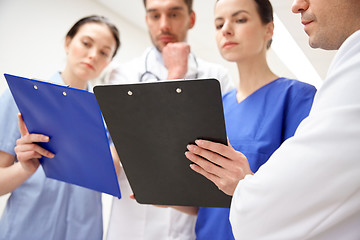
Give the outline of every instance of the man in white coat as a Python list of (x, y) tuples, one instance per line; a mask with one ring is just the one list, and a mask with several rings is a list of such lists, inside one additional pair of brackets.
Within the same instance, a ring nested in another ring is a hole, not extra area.
[(327, 77), (315, 98), (310, 114), (299, 126), (294, 136), (286, 141), (256, 173), (252, 174), (248, 166), (246, 157), (230, 147), (210, 142), (199, 141), (199, 147), (195, 153), (221, 166), (217, 166), (198, 158), (196, 162), (200, 167), (196, 171), (211, 180), (226, 193), (233, 196), (230, 213), (230, 219), (235, 239), (272, 239), (276, 240), (311, 239), (337, 239), (356, 240), (360, 239), (360, 0), (295, 0), (292, 9), (293, 13), (300, 13), (305, 32), (309, 35), (309, 43), (311, 47), (338, 51), (330, 67)]
[[(144, 4), (146, 9), (146, 20), (153, 46), (147, 49), (142, 56), (124, 64), (122, 64), (110, 74), (110, 81), (113, 83), (126, 83), (155, 81), (165, 79), (182, 79), (215, 78), (219, 80), (223, 94), (233, 88), (233, 84), (226, 70), (222, 67), (218, 65), (210, 63), (198, 58), (190, 51), (190, 47), (186, 40), (188, 30), (194, 26), (195, 22), (195, 14), (192, 8), (192, 0), (144, 0)], [(119, 182), (122, 195), (122, 199), (113, 198), (113, 200), (107, 237), (108, 240), (116, 239), (133, 240), (156, 240), (160, 239), (169, 240), (188, 240), (195, 239), (195, 227), (196, 217), (185, 214), (171, 208), (161, 208), (149, 205), (141, 205), (129, 197), (132, 192), (123, 170), (119, 176)]]

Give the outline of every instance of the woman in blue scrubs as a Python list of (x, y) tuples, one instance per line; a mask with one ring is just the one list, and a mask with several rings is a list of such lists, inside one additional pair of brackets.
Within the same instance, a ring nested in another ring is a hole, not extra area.
[[(223, 102), (226, 126), (230, 147), (201, 140), (197, 140), (195, 145), (189, 145), (186, 156), (196, 164), (191, 164), (191, 168), (211, 180), (222, 190), (230, 196), (234, 192), (229, 189), (235, 189), (243, 165), (249, 164), (249, 174), (256, 172), (260, 166), (266, 162), (274, 151), (287, 139), (292, 136), (302, 120), (308, 116), (316, 90), (313, 86), (299, 81), (277, 76), (270, 69), (266, 60), (266, 53), (271, 44), (274, 26), (273, 21), (273, 13), (271, 3), (267, 0), (218, 0), (215, 7), (215, 23), (217, 44), (221, 54), (226, 60), (237, 63), (239, 75), (239, 84), (236, 90), (231, 91), (223, 96)], [(198, 240), (205, 239), (217, 239), (221, 240), (234, 239), (229, 219), (229, 208), (216, 208), (200, 207), (197, 212), (196, 235)], [(247, 157), (248, 162), (240, 161), (236, 162), (228, 160), (233, 156), (242, 153)], [(204, 158), (217, 163), (220, 167), (202, 159)], [(222, 174), (226, 174), (227, 178), (223, 178)]]
[[(103, 234), (101, 193), (74, 185), (47, 178), (39, 164), (38, 160), (42, 155), (52, 158), (53, 154), (33, 143), (50, 141), (48, 137), (40, 134), (29, 134), (20, 116), (19, 131), (17, 117), (18, 109), (8, 89), (1, 97), (0, 120), (0, 195), (12, 192), (0, 221), (0, 240), (43, 239), (61, 240), (86, 239), (101, 240)], [(120, 44), (118, 29), (105, 18), (100, 16), (90, 16), (81, 19), (70, 29), (66, 36), (65, 43), (65, 49), (67, 56), (67, 62), (64, 70), (55, 74), (50, 81), (59, 84), (64, 84), (84, 90), (92, 90), (89, 81), (98, 77), (104, 68), (110, 63)], [(14, 150), (16, 144), (16, 158)]]

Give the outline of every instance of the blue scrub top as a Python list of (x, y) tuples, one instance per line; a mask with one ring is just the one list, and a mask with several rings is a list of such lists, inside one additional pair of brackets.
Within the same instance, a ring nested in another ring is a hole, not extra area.
[[(101, 240), (103, 235), (102, 224), (102, 210), (101, 193), (81, 187), (51, 179), (46, 177), (42, 168), (40, 166), (37, 171), (19, 187), (13, 191), (8, 201), (0, 221), (0, 240), (48, 239), (57, 240), (73, 240), (80, 239)], [(7, 88), (0, 98), (0, 150), (15, 155), (14, 150), (16, 143), (16, 139), (20, 138), (17, 115), (18, 110), (9, 90)], [(59, 72), (51, 78), (51, 82), (60, 84), (64, 84)]]
[[(261, 165), (265, 163), (276, 149), (287, 139), (293, 136), (298, 126), (303, 119), (307, 117), (310, 111), (316, 90), (313, 86), (299, 81), (284, 78), (280, 78), (259, 89), (238, 104), (236, 97), (236, 90), (231, 91), (223, 96), (223, 104), (227, 134), (231, 145), (237, 150), (245, 154), (249, 162), (252, 172), (256, 172)], [(197, 240), (221, 240), (234, 239), (229, 219), (229, 208), (207, 208), (203, 207), (199, 209), (195, 231), (196, 231)]]

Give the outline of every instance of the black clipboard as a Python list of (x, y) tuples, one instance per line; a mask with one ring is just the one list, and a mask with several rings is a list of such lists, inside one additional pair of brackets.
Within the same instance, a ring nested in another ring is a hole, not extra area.
[(30, 133), (37, 133), (44, 134), (50, 137), (49, 143), (39, 143), (39, 145), (54, 153), (55, 157), (51, 159), (43, 157), (39, 160), (47, 177), (84, 187), (109, 194), (120, 198), (121, 194), (105, 128), (100, 109), (95, 98), (94, 94), (87, 91), (51, 83), (21, 77), (7, 74), (4, 74), (12, 94), (19, 110)]
[(138, 202), (144, 204), (214, 207), (230, 207), (231, 197), (223, 193), (210, 181), (190, 168), (190, 162), (184, 155), (187, 145), (200, 138), (227, 144), (226, 133), (219, 80), (213, 79), (198, 79), (196, 80), (182, 80), (116, 85), (98, 86), (94, 87), (94, 92), (112, 139), (117, 150), (126, 175)]

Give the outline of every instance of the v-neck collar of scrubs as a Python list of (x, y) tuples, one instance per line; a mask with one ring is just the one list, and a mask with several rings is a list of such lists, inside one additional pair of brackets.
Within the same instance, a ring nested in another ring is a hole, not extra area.
[(272, 85), (276, 82), (277, 82), (282, 79), (285, 79), (282, 77), (280, 77), (262, 86), (256, 90), (244, 99), (242, 101), (238, 102), (237, 99), (237, 91), (236, 89), (234, 90), (235, 94), (234, 92), (235, 101), (237, 104), (241, 104), (247, 101), (250, 101), (247, 99), (250, 99), (259, 94), (264, 90)]

